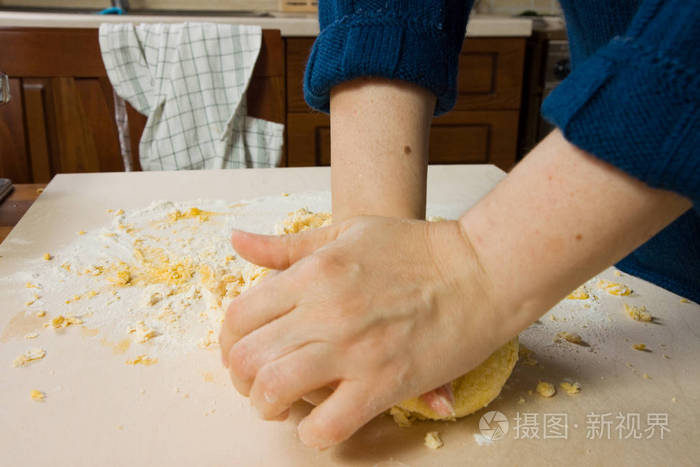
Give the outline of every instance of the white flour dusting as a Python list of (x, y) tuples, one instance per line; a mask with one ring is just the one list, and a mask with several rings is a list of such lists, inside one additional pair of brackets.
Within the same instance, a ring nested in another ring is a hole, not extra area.
[(115, 344), (128, 337), (132, 350), (138, 349), (150, 357), (190, 352), (195, 348), (215, 348), (225, 304), (257, 279), (263, 271), (237, 256), (230, 243), (230, 234), (233, 228), (261, 233), (275, 233), (275, 226), (300, 207), (316, 212), (330, 211), (330, 197), (327, 192), (262, 198), (248, 201), (196, 200), (185, 202), (158, 201), (140, 210), (124, 212), (118, 207), (105, 215), (113, 218), (102, 228), (87, 232), (76, 231), (76, 241), (59, 251), (50, 252), (51, 259), (36, 259), (24, 271), (16, 274), (10, 279), (25, 289), (27, 313), (35, 314), (46, 311), (46, 328), (57, 328), (56, 318), (74, 319), (74, 324), (97, 330), (104, 339)]

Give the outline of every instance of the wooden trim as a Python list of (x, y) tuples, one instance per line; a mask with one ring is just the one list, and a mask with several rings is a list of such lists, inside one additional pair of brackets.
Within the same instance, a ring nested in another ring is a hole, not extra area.
[(23, 79), (23, 88), (25, 100), (25, 120), (28, 144), (29, 148), (29, 159), (31, 164), (33, 177), (34, 182), (44, 183), (50, 181), (52, 171), (48, 141), (47, 118), (45, 110), (47, 89), (47, 80), (41, 79)]
[[(61, 77), (107, 77), (101, 57), (98, 39), (98, 30), (93, 28), (87, 29), (27, 28), (0, 28), (0, 42), (2, 50), (0, 54), (0, 69), (11, 76), (20, 76), (24, 78)], [(31, 54), (31, 58), (27, 57), (27, 53)]]

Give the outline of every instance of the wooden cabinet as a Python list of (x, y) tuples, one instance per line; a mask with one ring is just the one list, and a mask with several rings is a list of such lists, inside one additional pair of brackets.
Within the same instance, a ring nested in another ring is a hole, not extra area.
[[(493, 38), (483, 39), (471, 38), (466, 40), (460, 57), (458, 81), (458, 95), (454, 110), (433, 120), (430, 143), (430, 164), (492, 163), (507, 171), (515, 164), (516, 156), (525, 48), (525, 38)], [(304, 102), (302, 87), (304, 67), (314, 38), (288, 38), (287, 43), (287, 157), (289, 166), (330, 165), (330, 137), (329, 118), (324, 114), (311, 111)]]
[[(47, 182), (57, 172), (79, 172), (120, 171), (124, 169), (115, 121), (113, 92), (101, 59), (97, 29), (0, 28), (0, 70), (10, 75), (12, 99), (8, 105), (0, 106), (0, 177), (9, 177), (16, 183)], [(492, 163), (507, 171), (515, 164), (522, 87), (525, 38), (470, 38), (465, 43), (459, 62), (458, 95), (454, 111), (434, 119), (431, 131), (430, 162), (441, 164), (464, 163)], [(286, 124), (285, 165), (294, 166), (330, 165), (330, 139), (329, 118), (324, 114), (312, 111), (304, 102), (302, 88), (303, 72), (314, 38), (281, 38), (279, 31), (264, 30), (261, 52), (248, 90), (248, 110), (250, 115)], [(138, 169), (138, 144), (146, 119), (128, 106), (132, 165)]]
[(114, 116), (114, 102), (111, 88), (102, 64), (95, 30), (23, 29), (2, 29), (0, 33), (0, 69), (10, 75), (12, 86), (10, 104), (0, 108), (0, 168), (2, 175), (18, 183), (46, 182), (57, 172), (115, 171), (123, 169)]
[[(114, 113), (114, 95), (101, 59), (97, 29), (17, 28), (0, 28), (0, 70), (10, 75), (12, 100), (8, 105), (0, 106), (0, 176), (12, 179), (14, 183), (48, 182), (54, 174), (64, 172), (99, 172), (124, 170)], [(279, 31), (267, 30), (263, 32), (263, 44), (248, 91), (249, 115), (285, 124), (285, 93), (284, 82), (285, 68), (284, 45)], [(146, 119), (128, 106), (132, 164), (138, 169), (138, 144)]]

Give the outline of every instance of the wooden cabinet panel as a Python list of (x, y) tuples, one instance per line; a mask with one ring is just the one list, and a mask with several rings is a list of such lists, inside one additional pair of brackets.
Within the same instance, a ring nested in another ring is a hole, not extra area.
[(118, 139), (118, 132), (116, 122), (114, 106), (114, 97), (112, 88), (107, 78), (99, 78), (95, 79), (75, 79), (76, 90), (84, 115), (87, 130), (86, 137), (90, 137), (97, 145), (98, 141), (101, 146), (95, 146), (94, 158), (100, 172), (124, 171), (124, 164)]
[[(518, 111), (459, 111), (434, 119), (431, 129), (430, 144), (430, 164), (441, 164), (488, 163), (494, 164), (504, 170), (509, 170), (514, 165), (518, 123)], [(290, 114), (288, 120), (288, 166), (311, 166), (330, 165), (330, 120), (327, 115), (315, 112)]]
[(430, 163), (435, 164), (468, 163), (484, 163), (493, 164), (507, 172), (515, 165), (519, 112), (515, 111), (454, 111), (434, 119), (431, 129), (430, 150)]
[(247, 92), (248, 115), (275, 122), (286, 123), (286, 105), (285, 82), (286, 63), (285, 45), (279, 30), (263, 30), (262, 45)]
[(330, 137), (322, 139), (322, 135), (325, 131), (329, 136), (330, 120), (328, 116), (324, 114), (316, 112), (308, 112), (306, 113), (289, 113), (287, 123), (287, 160), (288, 166), (296, 167), (301, 166), (313, 166), (322, 165), (322, 161), (330, 161)]
[(48, 80), (42, 79), (23, 79), (23, 90), (25, 102), (24, 110), (26, 121), (27, 138), (29, 149), (29, 158), (31, 162), (32, 172), (34, 182), (49, 183), (53, 172), (51, 165), (48, 139), (46, 107)]
[(308, 112), (309, 108), (306, 104), (303, 95), (303, 77), (306, 64), (311, 48), (314, 42), (314, 38), (289, 38), (286, 40), (287, 54), (287, 72), (286, 76), (287, 94), (287, 107), (289, 112)]
[(10, 179), (19, 183), (27, 183), (31, 181), (31, 174), (26, 145), (26, 135), (24, 129), (23, 118), (21, 84), (20, 79), (10, 79), (10, 86), (11, 100), (8, 104), (0, 105), (0, 177)]
[(526, 40), (522, 38), (496, 39), (470, 39), (466, 40), (460, 56), (458, 80), (458, 95), (454, 110), (478, 110), (483, 109), (512, 110), (519, 109), (521, 105), (522, 86)]

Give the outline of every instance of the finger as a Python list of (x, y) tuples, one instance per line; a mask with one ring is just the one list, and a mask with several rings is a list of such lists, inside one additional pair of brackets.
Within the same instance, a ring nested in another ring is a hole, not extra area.
[(420, 399), (424, 401), (432, 410), (442, 417), (455, 416), (454, 403), (454, 395), (452, 389), (452, 383), (450, 382), (431, 391), (420, 396)]
[(328, 345), (324, 343), (311, 343), (263, 366), (257, 374), (250, 393), (251, 402), (265, 420), (273, 419), (289, 409), (292, 404), (300, 399), (309, 392), (324, 386), (338, 379), (338, 374), (335, 368), (335, 360), (329, 356)]
[(387, 408), (374, 399), (370, 392), (360, 382), (346, 380), (341, 382), (339, 386), (327, 400), (313, 410), (298, 426), (298, 431), (301, 441), (308, 446), (323, 449), (339, 443), (350, 437), (357, 430), (377, 415)]
[(238, 393), (248, 398), (250, 391), (252, 384), (252, 380), (248, 379), (244, 380), (238, 377), (233, 370), (229, 369), (229, 377), (234, 387)]
[(340, 231), (339, 225), (331, 225), (326, 227), (306, 231), (301, 233), (277, 236), (273, 235), (262, 235), (235, 230), (232, 234), (232, 245), (240, 256), (252, 263), (273, 269), (285, 269), (300, 259), (307, 256), (328, 243), (336, 239)]
[(262, 367), (312, 342), (313, 338), (318, 333), (313, 329), (314, 323), (304, 323), (302, 314), (297, 309), (281, 317), (246, 335), (232, 346), (227, 359), (234, 386), (243, 394), (247, 396), (251, 384)]
[(228, 306), (221, 329), (219, 340), (222, 362), (227, 369), (230, 365), (228, 358), (232, 346), (244, 336), (293, 309), (297, 299), (300, 287), (293, 275), (280, 274), (267, 278), (261, 283), (235, 298)]

